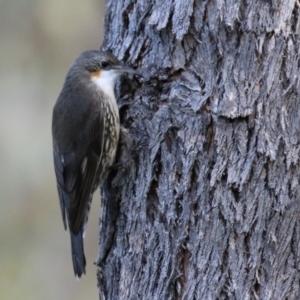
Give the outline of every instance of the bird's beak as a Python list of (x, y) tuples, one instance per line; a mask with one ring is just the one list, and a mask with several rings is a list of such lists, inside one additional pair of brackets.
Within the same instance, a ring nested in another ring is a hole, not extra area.
[(140, 77), (143, 77), (142, 73), (141, 73), (138, 71), (128, 67), (124, 66), (115, 66), (112, 68), (120, 72), (124, 73), (128, 73), (136, 75)]

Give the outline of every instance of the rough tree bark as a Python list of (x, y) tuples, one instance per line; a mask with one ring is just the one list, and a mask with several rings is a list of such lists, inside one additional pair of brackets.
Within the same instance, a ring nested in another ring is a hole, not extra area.
[(120, 109), (123, 123), (138, 146), (133, 147), (129, 170), (119, 170), (119, 180), (114, 180), (113, 191), (117, 201), (103, 201), (101, 220), (101, 232), (114, 229), (111, 238), (100, 237), (100, 250), (101, 264), (98, 270), (98, 286), (101, 299), (159, 299), (300, 299), (299, 246), (300, 239), (299, 220), (299, 122), (300, 102), (298, 98), (299, 88), (299, 3), (295, 0), (194, 0), (167, 0), (163, 1), (135, 0), (106, 0), (106, 8), (104, 49), (112, 51), (118, 58), (142, 70), (145, 76), (144, 84), (136, 82), (132, 85), (124, 79), (120, 84)]

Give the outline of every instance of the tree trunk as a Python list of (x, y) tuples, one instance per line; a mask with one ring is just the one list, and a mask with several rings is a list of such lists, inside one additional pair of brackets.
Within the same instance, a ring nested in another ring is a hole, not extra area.
[(123, 81), (119, 85), (121, 120), (133, 139), (129, 168), (118, 170), (118, 180), (112, 181), (114, 200), (102, 202), (101, 232), (114, 232), (107, 238), (100, 234), (100, 265), (98, 271), (98, 283), (100, 298), (109, 300), (122, 299), (154, 300), (177, 299), (300, 299), (299, 246), (300, 239), (299, 220), (299, 136), (300, 102), (298, 98), (299, 86), (299, 3), (294, 0), (206, 0), (166, 0), (162, 1), (136, 0), (106, 0), (106, 8), (104, 50), (110, 50), (120, 59), (140, 69), (145, 76), (144, 83)]

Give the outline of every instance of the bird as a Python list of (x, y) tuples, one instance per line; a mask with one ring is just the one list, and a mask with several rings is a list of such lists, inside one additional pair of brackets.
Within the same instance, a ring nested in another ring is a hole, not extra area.
[(120, 132), (120, 121), (119, 112), (114, 90), (117, 79), (125, 73), (131, 73), (138, 76), (142, 76), (141, 72), (125, 66), (114, 56), (108, 52), (97, 50), (89, 50), (82, 53), (73, 63), (66, 76), (62, 89), (54, 106), (52, 117), (52, 134), (54, 167), (58, 194), (63, 222), (65, 230), (69, 229), (71, 240), (71, 248), (73, 265), (75, 276), (79, 279), (86, 270), (86, 262), (83, 241), (93, 194), (97, 188), (106, 178), (114, 162), (118, 145)]

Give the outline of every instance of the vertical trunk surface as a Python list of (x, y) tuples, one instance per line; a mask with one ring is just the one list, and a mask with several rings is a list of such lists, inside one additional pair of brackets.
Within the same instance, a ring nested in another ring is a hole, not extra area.
[(121, 119), (133, 139), (129, 168), (118, 170), (118, 179), (113, 182), (114, 200), (102, 202), (101, 232), (115, 232), (100, 236), (100, 256), (102, 263), (98, 270), (98, 282), (100, 298), (109, 300), (122, 299), (170, 300), (177, 299), (300, 299), (299, 286), (299, 173), (299, 126), (300, 102), (298, 98), (299, 86), (299, 2), (294, 0), (202, 0), (167, 0), (163, 1), (135, 0), (106, 0), (106, 9), (104, 50), (110, 50), (120, 59), (142, 70), (145, 76), (144, 83), (122, 80), (119, 87)]

